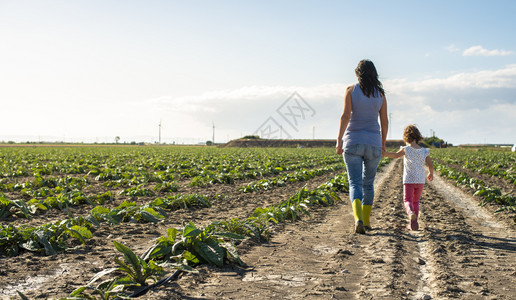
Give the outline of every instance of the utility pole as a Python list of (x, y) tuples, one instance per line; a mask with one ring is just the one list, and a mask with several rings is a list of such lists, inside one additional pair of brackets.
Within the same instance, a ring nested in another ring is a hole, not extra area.
[(313, 140), (315, 140), (315, 126), (313, 126)]
[(215, 145), (215, 128), (214, 121), (212, 121), (212, 130), (213, 128), (212, 135), (212, 144)]
[(161, 130), (162, 126), (161, 121), (160, 119), (159, 128), (159, 142), (157, 143), (161, 144)]

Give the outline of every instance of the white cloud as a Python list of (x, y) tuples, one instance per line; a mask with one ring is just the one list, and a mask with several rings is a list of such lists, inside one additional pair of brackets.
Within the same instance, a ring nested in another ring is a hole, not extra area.
[(485, 89), (492, 88), (516, 88), (516, 64), (515, 64), (505, 66), (505, 68), (497, 70), (486, 70), (469, 73), (460, 73), (444, 78), (434, 78), (411, 82), (406, 79), (398, 79), (388, 81), (391, 89), (397, 90), (408, 88), (415, 91), (431, 91), (437, 89), (462, 89), (481, 88)]
[[(415, 123), (421, 126), (424, 133), (432, 129), (454, 144), (475, 142), (475, 132), (489, 138), (489, 142), (503, 142), (515, 139), (513, 131), (501, 128), (516, 127), (514, 119), (516, 112), (516, 63), (497, 70), (486, 70), (468, 73), (460, 73), (445, 77), (413, 81), (405, 78), (383, 81), (387, 94), (389, 112), (393, 114), (392, 138), (399, 138), (404, 124)], [(300, 120), (298, 128), (293, 128), (286, 124), (282, 124), (293, 138), (311, 138), (314, 125), (317, 138), (334, 138), (337, 132), (338, 122), (343, 106), (343, 96), (347, 84), (338, 83), (313, 86), (253, 86), (232, 90), (220, 90), (193, 96), (176, 98), (166, 97), (149, 100), (160, 111), (178, 111), (206, 127), (207, 133), (213, 119), (220, 136), (237, 137), (242, 134), (251, 134), (271, 116), (281, 125), (282, 120), (276, 109), (295, 91), (317, 112), (314, 117)]]
[(416, 123), (424, 134), (428, 134), (431, 128), (440, 137), (455, 144), (470, 143), (512, 143), (516, 138), (516, 122), (514, 117), (516, 113), (516, 65), (507, 65), (506, 67), (496, 70), (486, 70), (469, 73), (461, 73), (442, 78), (435, 78), (418, 81), (411, 81), (407, 79), (401, 79), (386, 81), (384, 83), (390, 93), (388, 94), (389, 112), (393, 114), (392, 137), (400, 137), (400, 132), (406, 124)]
[(450, 45), (444, 48), (450, 52), (458, 52), (461, 50), (453, 44)]
[(480, 45), (476, 45), (478, 46), (473, 46), (469, 48), (464, 50), (462, 54), (464, 56), (506, 56), (514, 54), (514, 52), (512, 51), (500, 50), (496, 49), (492, 50), (488, 50), (484, 48)]

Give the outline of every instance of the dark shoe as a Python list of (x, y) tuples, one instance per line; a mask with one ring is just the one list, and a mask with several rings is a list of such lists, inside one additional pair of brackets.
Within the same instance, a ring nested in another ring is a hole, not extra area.
[(363, 223), (363, 221), (359, 220), (357, 220), (355, 224), (355, 233), (365, 234), (365, 229)]
[(374, 229), (370, 226), (368, 226), (364, 225), (364, 228), (367, 233), (367, 231), (371, 231)]

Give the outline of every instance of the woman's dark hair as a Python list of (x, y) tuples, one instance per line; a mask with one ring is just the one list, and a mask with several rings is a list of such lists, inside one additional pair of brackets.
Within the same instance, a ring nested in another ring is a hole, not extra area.
[(382, 84), (379, 80), (377, 71), (372, 61), (365, 59), (359, 62), (357, 68), (355, 69), (355, 73), (358, 79), (359, 85), (362, 90), (367, 97), (375, 96), (373, 97), (379, 96), (378, 91), (382, 97), (384, 94), (384, 90)]
[(412, 124), (405, 127), (403, 134), (403, 140), (406, 142), (410, 143), (414, 140), (417, 144), (418, 143), (423, 140), (423, 138), (420, 132), (416, 126)]

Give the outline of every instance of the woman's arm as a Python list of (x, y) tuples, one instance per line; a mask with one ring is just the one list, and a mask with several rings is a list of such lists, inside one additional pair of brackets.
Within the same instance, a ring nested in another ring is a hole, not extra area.
[(386, 141), (388, 129), (388, 125), (387, 106), (387, 102), (385, 96), (386, 95), (382, 95), (383, 101), (383, 103), (379, 113), (380, 115), (381, 130), (382, 142), (382, 150), (386, 152)]
[(341, 115), (338, 135), (336, 149), (336, 153), (340, 155), (341, 154), (343, 153), (343, 148), (342, 150), (343, 143), (342, 139), (350, 120), (352, 107), (351, 94), (353, 90), (353, 86), (348, 86), (345, 93), (344, 100), (344, 107), (342, 115)]

